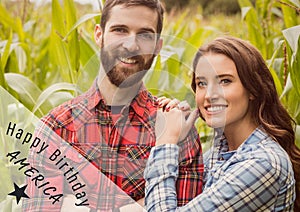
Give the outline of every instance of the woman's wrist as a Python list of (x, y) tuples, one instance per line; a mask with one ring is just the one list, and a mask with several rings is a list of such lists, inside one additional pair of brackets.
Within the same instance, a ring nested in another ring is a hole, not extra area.
[(159, 138), (156, 140), (156, 146), (167, 144), (177, 144), (178, 142), (178, 137), (176, 136), (163, 136)]

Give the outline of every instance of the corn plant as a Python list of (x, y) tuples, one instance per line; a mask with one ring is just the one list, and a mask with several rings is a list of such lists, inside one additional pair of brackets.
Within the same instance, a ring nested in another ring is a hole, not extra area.
[(255, 6), (248, 0), (240, 0), (239, 3), (241, 7), (243, 21), (246, 23), (248, 32), (247, 39), (251, 41), (261, 52), (267, 62), (273, 76), (277, 90), (282, 102), (288, 110), (290, 114), (294, 119), (297, 125), (296, 128), (296, 141), (298, 146), (300, 146), (300, 125), (300, 86), (299, 82), (300, 78), (300, 68), (299, 64), (300, 54), (299, 48), (300, 44), (299, 40), (300, 34), (300, 19), (299, 15), (300, 7), (300, 1), (296, 0), (292, 1), (286, 0), (281, 1), (271, 0), (266, 1), (262, 0), (257, 0)]
[[(0, 107), (10, 109), (0, 109), (0, 122), (2, 127), (9, 114), (24, 114), (27, 109), (39, 118), (56, 106), (87, 90), (97, 75), (99, 68), (99, 50), (93, 39), (93, 26), (100, 21), (101, 13), (91, 13), (91, 8), (76, 5), (72, 0), (53, 0), (48, 4), (37, 7), (25, 0), (20, 4), (16, 4), (9, 1), (0, 1), (0, 87), (17, 101), (8, 101), (8, 97), (1, 96)], [(249, 0), (239, 0), (242, 14), (233, 16), (216, 15), (203, 19), (201, 7), (195, 7), (173, 14), (167, 14), (162, 35), (164, 42), (162, 50), (144, 79), (146, 87), (156, 96), (165, 96), (182, 100), (186, 99), (195, 108), (194, 95), (190, 88), (192, 70), (191, 66), (194, 55), (199, 46), (220, 35), (229, 34), (249, 40), (260, 50), (272, 73), (278, 93), (283, 103), (297, 123), (297, 143), (300, 147), (300, 51), (299, 26), (300, 20), (299, 11), (300, 5), (299, 0), (257, 0), (254, 6)], [(0, 159), (0, 188), (0, 202), (5, 200), (2, 205), (10, 212), (14, 206), (11, 201), (5, 199), (8, 192), (11, 188), (11, 170), (7, 163)], [(211, 132), (200, 119), (196, 125), (206, 150)], [(3, 142), (3, 130), (0, 126), (0, 158), (7, 150), (15, 149), (14, 145), (8, 142)], [(104, 0), (98, 0), (100, 11), (103, 6)], [(21, 122), (24, 117), (13, 118)], [(5, 186), (2, 182), (6, 182)]]

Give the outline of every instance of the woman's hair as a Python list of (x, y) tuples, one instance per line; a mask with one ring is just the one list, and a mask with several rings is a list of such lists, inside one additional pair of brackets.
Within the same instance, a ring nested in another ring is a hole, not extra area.
[(255, 98), (249, 102), (249, 108), (251, 116), (257, 125), (261, 125), (268, 134), (284, 148), (287, 153), (288, 153), (292, 163), (296, 182), (296, 198), (294, 211), (300, 211), (300, 151), (295, 144), (295, 134), (293, 126), (294, 122), (286, 110), (280, 102), (272, 76), (263, 58), (258, 50), (249, 43), (241, 39), (230, 37), (222, 37), (216, 39), (199, 49), (193, 61), (193, 77), (191, 85), (194, 92), (196, 91), (195, 77), (195, 73), (198, 61), (201, 56), (210, 53), (221, 54), (226, 56), (234, 62), (240, 79), (245, 89)]

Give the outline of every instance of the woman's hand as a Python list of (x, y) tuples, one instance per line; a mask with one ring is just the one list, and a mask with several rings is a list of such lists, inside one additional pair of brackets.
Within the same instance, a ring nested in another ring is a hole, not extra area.
[(182, 111), (176, 108), (172, 108), (174, 109), (169, 110), (169, 112), (165, 112), (158, 110), (157, 113), (155, 129), (156, 137), (156, 146), (164, 144), (176, 144), (180, 141), (184, 139), (188, 134), (195, 121), (198, 116), (198, 110), (195, 110), (190, 113), (187, 118), (187, 112)]
[(144, 199), (146, 198), (143, 198), (139, 200), (132, 204), (126, 205), (120, 208), (119, 209), (120, 212), (129, 212), (127, 211), (134, 212), (146, 212), (146, 209), (144, 209)]
[(167, 112), (171, 110), (172, 109), (177, 107), (179, 109), (183, 111), (189, 111), (191, 109), (189, 104), (185, 101), (180, 102), (179, 100), (175, 98), (176, 99), (171, 99), (164, 96), (162, 97), (160, 97), (156, 100), (158, 101), (159, 107), (163, 109), (163, 111), (167, 111)]

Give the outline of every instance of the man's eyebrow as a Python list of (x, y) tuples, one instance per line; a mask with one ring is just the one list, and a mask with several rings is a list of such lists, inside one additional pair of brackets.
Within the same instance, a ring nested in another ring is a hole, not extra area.
[(110, 28), (120, 28), (118, 27), (123, 28), (129, 28), (125, 25), (121, 24), (117, 24), (115, 25), (111, 25)]
[[(156, 33), (154, 29), (149, 27), (144, 27), (142, 28), (138, 31), (145, 32)], [(128, 29), (128, 26), (123, 24), (114, 24), (116, 25), (111, 25), (110, 27), (111, 29), (118, 28), (124, 28)]]
[(156, 33), (155, 30), (151, 29), (153, 28), (144, 27), (143, 29), (142, 27), (140, 31), (145, 32)]

